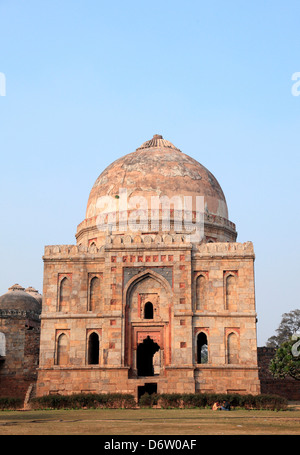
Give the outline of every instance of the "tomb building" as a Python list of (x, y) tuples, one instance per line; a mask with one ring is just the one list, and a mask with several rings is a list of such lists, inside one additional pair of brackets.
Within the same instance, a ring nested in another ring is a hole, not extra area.
[(32, 287), (25, 289), (20, 284), (15, 284), (9, 288), (7, 292), (0, 297), (0, 397), (11, 397), (24, 399), (29, 387), (33, 387), (37, 378), (37, 370), (39, 357), (40, 325), (41, 302), (42, 296)]
[(67, 394), (84, 392), (105, 393), (115, 392), (132, 393), (137, 399), (145, 392), (170, 393), (221, 392), (260, 393), (260, 384), (258, 376), (254, 271), (254, 250), (251, 242), (237, 243), (236, 225), (229, 220), (227, 204), (223, 191), (213, 174), (197, 161), (184, 153), (160, 135), (156, 135), (134, 151), (116, 160), (99, 175), (89, 195), (85, 218), (77, 227), (75, 245), (46, 245), (43, 258), (44, 267), (43, 304), (41, 318), (40, 354), (37, 387), (37, 396), (55, 393)]

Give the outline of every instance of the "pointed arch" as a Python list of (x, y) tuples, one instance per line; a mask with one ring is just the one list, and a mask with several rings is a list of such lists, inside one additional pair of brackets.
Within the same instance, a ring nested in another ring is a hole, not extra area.
[(201, 331), (201, 332), (198, 333), (197, 338), (197, 363), (200, 364), (204, 364), (208, 363), (208, 342), (206, 333), (205, 333)]
[(88, 302), (89, 302), (88, 306), (88, 310), (91, 311), (95, 311), (98, 306), (99, 308), (100, 294), (100, 278), (96, 276), (95, 276), (90, 280), (89, 287), (89, 297)]
[(90, 365), (94, 365), (99, 364), (99, 352), (100, 344), (99, 337), (98, 333), (94, 332), (91, 332), (88, 338), (88, 354), (87, 358), (89, 366)]
[(225, 309), (233, 311), (237, 311), (237, 305), (236, 284), (236, 280), (237, 278), (235, 274), (231, 273), (230, 273), (226, 275), (225, 280)]
[(234, 332), (230, 332), (227, 337), (227, 363), (230, 364), (238, 364), (239, 362), (239, 354), (238, 337), (237, 333)]
[(147, 278), (152, 278), (160, 283), (164, 288), (167, 293), (167, 294), (170, 298), (173, 294), (173, 293), (172, 289), (168, 281), (162, 276), (156, 272), (150, 269), (146, 269), (146, 270), (141, 272), (134, 276), (129, 280), (124, 288), (124, 294), (123, 292), (124, 301), (126, 302), (126, 306), (128, 306), (129, 302), (128, 296), (130, 295), (135, 286), (143, 280)]
[(61, 279), (61, 280), (59, 284), (59, 311), (67, 312), (70, 311), (70, 307), (71, 289), (71, 280), (66, 276)]
[[(136, 293), (139, 284), (143, 284), (143, 281), (152, 280), (154, 285), (160, 288), (158, 297), (160, 302), (163, 297), (164, 308), (170, 315), (172, 310), (173, 293), (172, 288), (169, 282), (166, 278), (150, 268), (148, 268), (134, 275), (126, 284), (123, 291), (123, 314), (124, 316), (123, 321), (124, 335), (122, 338), (122, 361), (124, 365), (128, 366), (134, 370), (136, 369), (136, 349), (132, 331), (133, 329), (131, 321), (132, 312), (136, 312), (136, 317), (141, 317), (137, 315), (138, 311), (138, 305), (132, 305), (132, 299), (135, 298), (137, 302), (139, 297)], [(171, 361), (171, 336), (170, 325), (168, 325), (165, 332), (164, 343), (161, 347), (164, 352), (164, 364), (169, 365)], [(159, 307), (160, 303), (158, 303), (147, 296), (145, 302), (146, 304), (149, 300), (153, 306), (153, 321), (158, 316), (156, 316), (159, 312)], [(143, 319), (144, 312), (140, 315)], [(150, 292), (154, 292), (153, 287)], [(148, 322), (152, 325), (152, 320)]]
[(57, 349), (56, 364), (59, 365), (65, 365), (69, 364), (70, 359), (69, 358), (69, 340), (68, 336), (64, 333), (62, 333), (58, 336), (57, 343)]
[(207, 309), (207, 280), (206, 276), (202, 273), (197, 276), (196, 281), (196, 311)]

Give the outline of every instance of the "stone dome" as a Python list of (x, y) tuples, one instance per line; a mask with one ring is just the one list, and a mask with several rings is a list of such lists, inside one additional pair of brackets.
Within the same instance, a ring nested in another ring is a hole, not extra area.
[(33, 297), (41, 304), (42, 304), (42, 295), (39, 293), (40, 292), (33, 287), (31, 286), (25, 289), (26, 294), (27, 293)]
[(7, 292), (0, 297), (0, 312), (7, 311), (11, 312), (11, 315), (18, 314), (19, 311), (33, 313), (37, 314), (41, 313), (41, 306), (36, 298), (32, 297), (30, 294), (26, 292), (24, 288), (18, 284), (16, 284), (9, 288)]
[(228, 221), (228, 210), (225, 196), (219, 183), (212, 173), (197, 161), (184, 153), (160, 135), (154, 135), (152, 139), (144, 143), (133, 152), (118, 159), (108, 166), (98, 177), (90, 193), (87, 205), (85, 221), (78, 226), (77, 237), (78, 242), (83, 240), (83, 231), (88, 228), (91, 234), (97, 218), (101, 213), (102, 207), (99, 208), (99, 199), (108, 196), (116, 200), (120, 199), (120, 189), (125, 189), (128, 200), (136, 196), (141, 196), (148, 201), (148, 210), (151, 206), (151, 196), (166, 197), (171, 198), (175, 196), (192, 196), (195, 200), (195, 196), (204, 196), (204, 210), (206, 218), (211, 217), (211, 221), (221, 220), (222, 226), (226, 225), (232, 231), (228, 238), (224, 239), (234, 241), (236, 236), (235, 225)]

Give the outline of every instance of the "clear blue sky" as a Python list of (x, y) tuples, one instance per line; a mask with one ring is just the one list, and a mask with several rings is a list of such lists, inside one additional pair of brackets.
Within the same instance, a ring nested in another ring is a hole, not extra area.
[(300, 70), (300, 0), (209, 1), (193, 0), (112, 1), (90, 0), (0, 0), (0, 72), (6, 76), (6, 96), (0, 96), (0, 158), (1, 168), (0, 295), (12, 284), (31, 285), (42, 291), (44, 244), (74, 244), (76, 227), (83, 220), (90, 189), (103, 169), (114, 160), (132, 151), (155, 134), (160, 134), (208, 168), (218, 179), (226, 196), (231, 221), (236, 222), (239, 242), (253, 241), (256, 254), (256, 302), (258, 317), (258, 345), (262, 346), (278, 327), (283, 313), (299, 308), (299, 189), (299, 152), (300, 98), (292, 95), (292, 75)]

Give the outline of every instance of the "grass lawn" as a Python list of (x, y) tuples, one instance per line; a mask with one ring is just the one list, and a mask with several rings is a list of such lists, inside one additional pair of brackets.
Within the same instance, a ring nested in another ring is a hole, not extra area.
[(147, 435), (264, 435), (300, 435), (300, 410), (291, 408), (286, 411), (263, 411), (251, 410), (213, 411), (209, 409), (103, 409), (69, 410), (17, 411), (0, 411), (0, 435)]

